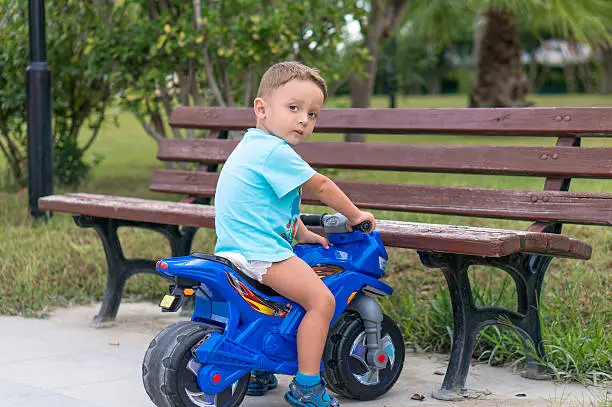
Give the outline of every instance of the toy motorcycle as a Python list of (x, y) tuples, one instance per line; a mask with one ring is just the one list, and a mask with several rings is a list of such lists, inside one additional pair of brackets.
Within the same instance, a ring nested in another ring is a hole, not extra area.
[[(144, 387), (157, 407), (238, 407), (246, 395), (252, 369), (290, 375), (297, 374), (297, 356), (296, 333), (305, 312), (301, 306), (281, 296), (272, 289), (247, 276), (225, 258), (207, 254), (194, 253), (188, 256), (160, 260), (155, 267), (161, 275), (174, 282), (160, 304), (163, 311), (176, 312), (188, 297), (195, 297), (194, 311), (191, 320), (175, 323), (162, 330), (152, 341), (145, 355), (142, 368)], [(336, 305), (322, 359), (322, 374), (329, 390), (352, 399), (371, 400), (387, 392), (401, 375), (405, 353), (403, 338), (395, 322), (385, 315), (373, 297), (390, 295), (393, 289), (378, 279), (383, 277), (388, 256), (378, 232), (367, 233), (371, 226), (368, 221), (356, 226), (352, 232), (347, 231), (345, 217), (340, 214), (327, 215), (300, 215), (305, 226), (323, 226), (331, 245), (328, 250), (319, 245), (294, 245), (294, 252), (313, 268), (335, 297)]]

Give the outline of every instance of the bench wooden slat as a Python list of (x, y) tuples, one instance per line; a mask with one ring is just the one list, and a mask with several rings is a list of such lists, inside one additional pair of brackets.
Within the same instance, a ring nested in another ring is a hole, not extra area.
[[(316, 125), (316, 131), (341, 133), (351, 131), (358, 132), (400, 134), (469, 134), (553, 136), (569, 134), (612, 136), (612, 107), (552, 107), (550, 108), (482, 108), (478, 109), (466, 108), (399, 108), (391, 109), (379, 108), (373, 109), (334, 108), (324, 109)], [(241, 130), (255, 126), (256, 119), (252, 108), (192, 107), (178, 107), (173, 110), (169, 122), (173, 127), (228, 130)]]
[[(364, 208), (440, 214), (512, 219), (548, 222), (559, 221), (569, 223), (601, 225), (612, 225), (612, 194), (579, 193), (560, 191), (537, 191), (455, 187), (419, 185), (356, 182), (338, 180), (337, 183), (356, 205)], [(153, 175), (150, 187), (152, 191), (202, 196), (215, 196), (218, 173), (209, 173), (173, 170), (156, 170)], [(321, 204), (306, 192), (303, 197), (303, 203)]]
[[(389, 221), (380, 220), (377, 227), (386, 246), (492, 257), (500, 257), (520, 252), (534, 253), (585, 259), (589, 259), (592, 248), (586, 243), (563, 235), (482, 228)], [(210, 206), (92, 194), (68, 194), (44, 197), (39, 200), (39, 207), (43, 210), (80, 214), (89, 216), (178, 225), (210, 228), (214, 227), (214, 207)]]
[[(309, 142), (296, 147), (297, 152), (314, 167), (322, 168), (371, 169), (428, 172), (498, 174), (552, 177), (612, 178), (612, 148), (542, 147), (482, 146), (429, 146), (394, 143)], [(199, 140), (163, 140), (158, 151), (158, 159), (170, 161), (194, 161), (209, 164), (224, 163), (239, 142), (232, 140), (197, 139)]]

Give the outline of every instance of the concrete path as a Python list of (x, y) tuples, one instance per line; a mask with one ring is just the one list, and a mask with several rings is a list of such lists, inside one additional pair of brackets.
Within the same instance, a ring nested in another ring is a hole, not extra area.
[[(89, 323), (98, 310), (98, 305), (57, 310), (49, 319), (28, 319), (16, 317), (0, 317), (0, 407), (154, 407), (143, 388), (141, 377), (141, 362), (150, 341), (161, 329), (179, 319), (175, 314), (162, 314), (156, 305), (148, 303), (123, 303), (116, 324), (108, 328), (92, 329)], [(378, 400), (367, 402), (340, 399), (342, 406), (380, 407), (429, 406), (551, 406), (604, 406), (602, 399), (612, 400), (612, 389), (589, 389), (576, 384), (560, 384), (527, 380), (507, 369), (478, 365), (471, 367), (467, 385), (472, 397), (459, 403), (443, 402), (431, 398), (432, 391), (440, 386), (443, 377), (433, 372), (445, 370), (444, 356), (408, 354), (401, 378), (391, 391)], [(263, 397), (247, 397), (242, 405), (246, 407), (287, 407), (282, 397), (287, 388), (289, 377), (282, 376), (279, 387)], [(411, 400), (411, 396), (416, 393), (426, 396), (423, 401)]]

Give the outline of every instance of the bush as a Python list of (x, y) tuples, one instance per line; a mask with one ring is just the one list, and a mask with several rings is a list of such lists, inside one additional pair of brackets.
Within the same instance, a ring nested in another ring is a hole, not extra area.
[[(108, 50), (104, 46), (88, 47), (89, 43), (110, 28), (104, 23), (111, 6), (102, 6), (74, 0), (59, 0), (46, 8), (47, 59), (51, 71), (54, 153), (55, 181), (61, 185), (73, 185), (83, 181), (87, 176), (90, 167), (97, 162), (86, 163), (83, 156), (97, 136), (112, 100), (114, 88), (112, 78), (108, 73), (111, 63)], [(0, 147), (15, 186), (22, 187), (27, 184), (26, 91), (25, 68), (29, 63), (28, 26), (28, 12), (27, 3), (22, 2), (15, 5), (0, 36)], [(79, 135), (84, 125), (91, 129), (91, 137), (79, 145)], [(0, 0), (0, 9), (7, 10), (10, 0)]]

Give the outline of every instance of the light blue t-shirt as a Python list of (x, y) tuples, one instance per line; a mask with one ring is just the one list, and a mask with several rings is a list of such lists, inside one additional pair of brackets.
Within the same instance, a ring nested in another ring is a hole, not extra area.
[(217, 236), (216, 252), (229, 252), (240, 253), (248, 260), (278, 262), (293, 256), (292, 246), (297, 230), (297, 223), (300, 207), (302, 185), (316, 173), (294, 150), (286, 141), (259, 129), (252, 128), (248, 130), (243, 139), (231, 154), (221, 170), (215, 197), (215, 225)]

